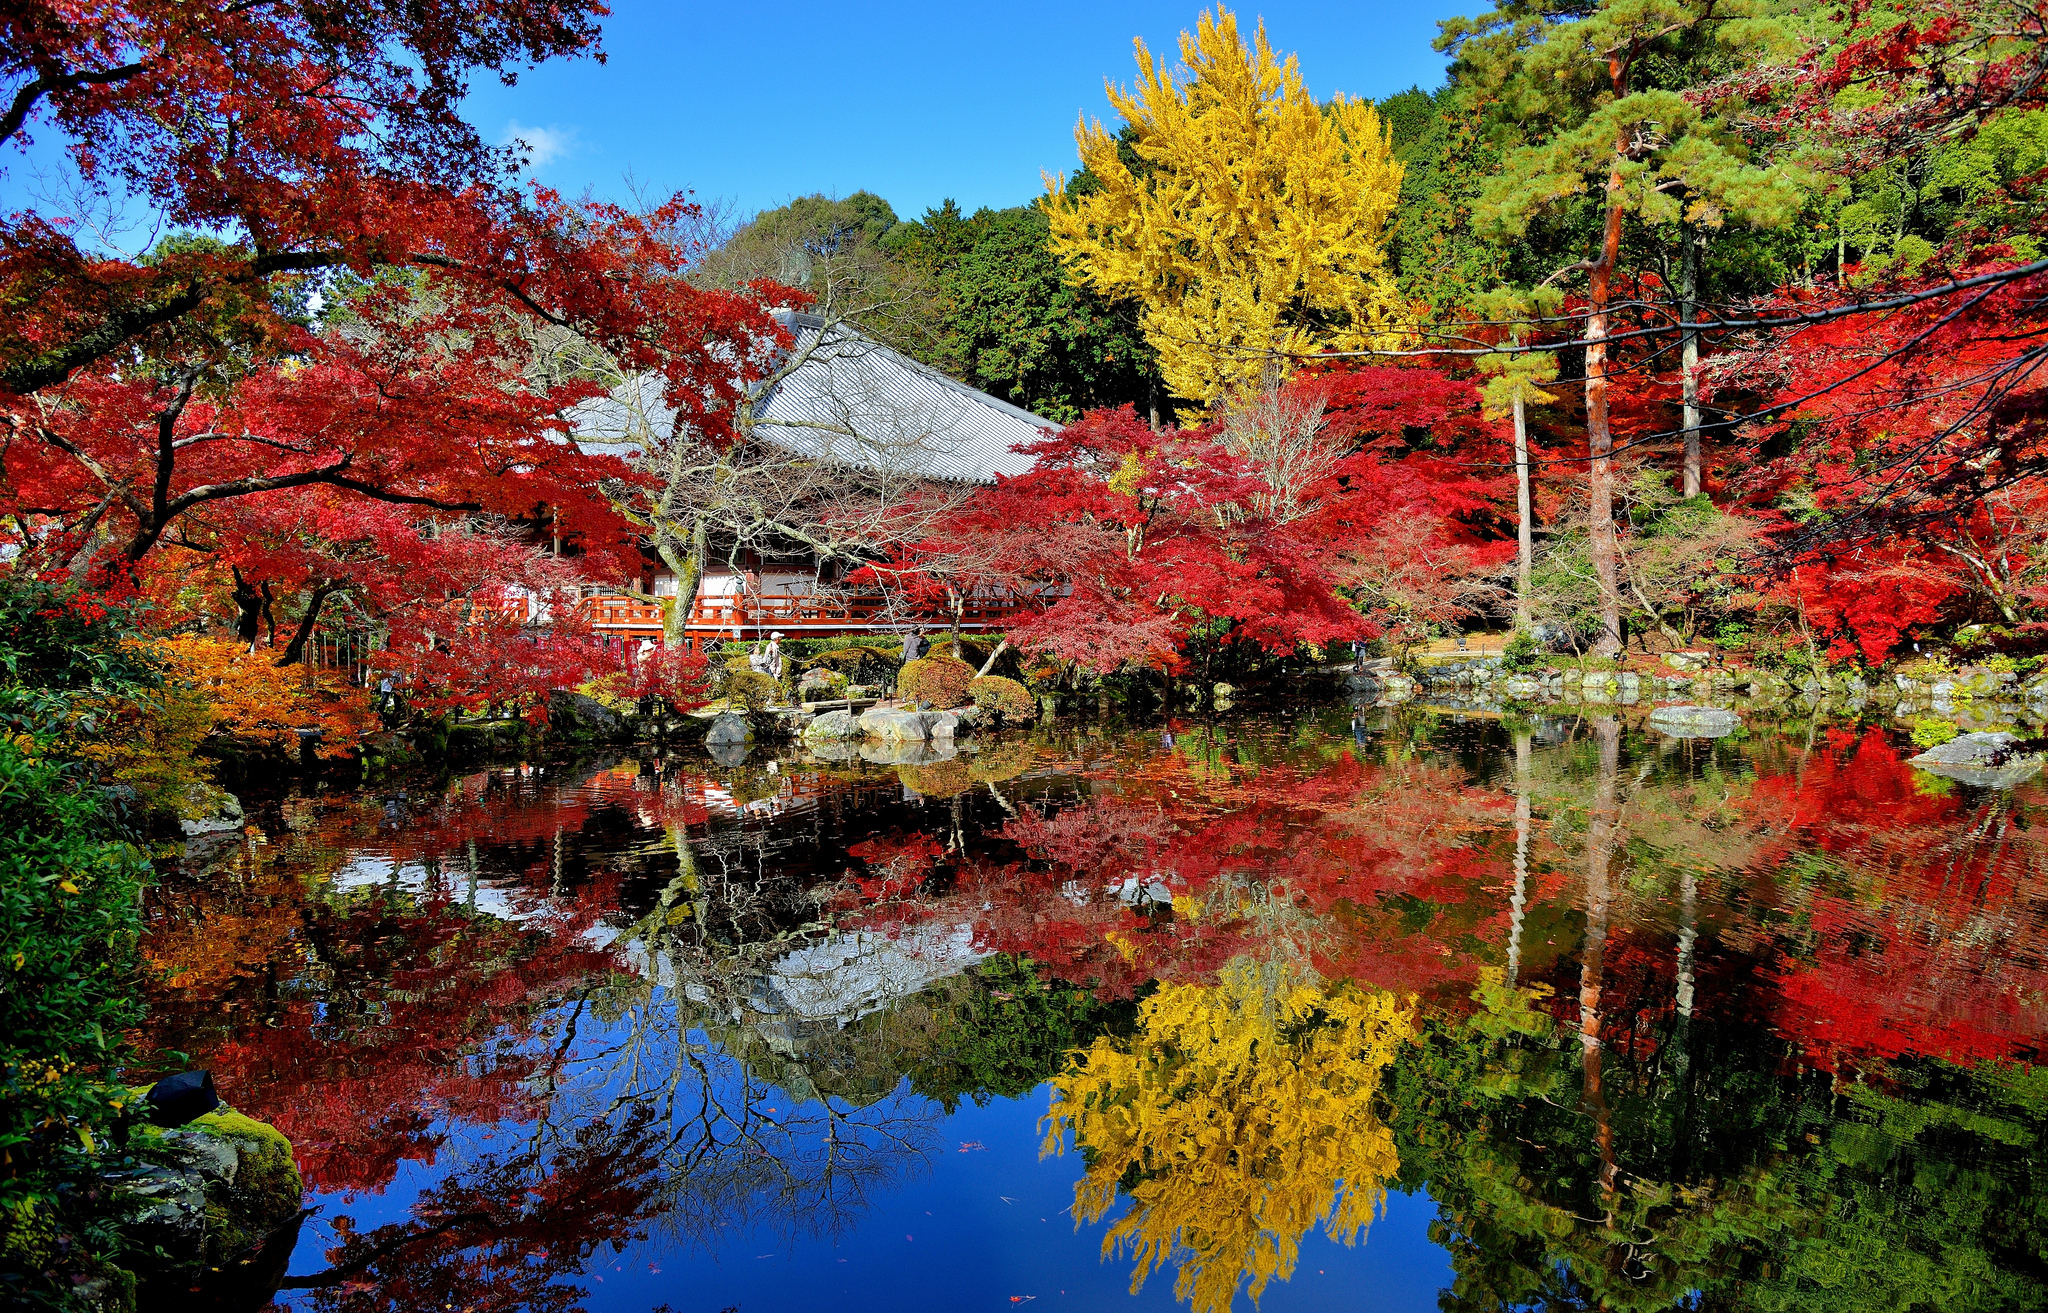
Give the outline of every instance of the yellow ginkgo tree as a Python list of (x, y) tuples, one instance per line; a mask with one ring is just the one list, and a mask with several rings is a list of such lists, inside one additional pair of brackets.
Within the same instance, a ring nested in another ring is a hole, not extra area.
[(1179, 39), (1184, 68), (1168, 69), (1136, 41), (1140, 80), (1134, 91), (1109, 85), (1109, 99), (1125, 120), (1135, 168), (1120, 154), (1120, 138), (1098, 122), (1078, 124), (1075, 139), (1092, 188), (1049, 176), (1048, 208), (1054, 252), (1081, 281), (1113, 298), (1141, 303), (1141, 330), (1158, 353), (1168, 387), (1195, 409), (1258, 385), (1278, 360), (1283, 371), (1306, 353), (1386, 345), (1403, 311), (1385, 252), (1403, 174), (1372, 103), (1338, 96), (1320, 106), (1305, 88), (1295, 58), (1276, 59), (1261, 20), (1248, 46), (1233, 15), (1220, 7)]
[(1304, 1234), (1319, 1222), (1329, 1236), (1351, 1244), (1379, 1208), (1399, 1163), (1393, 1137), (1376, 1108), (1382, 1072), (1414, 1033), (1412, 1010), (1389, 993), (1346, 983), (1321, 988), (1287, 966), (1240, 961), (1224, 969), (1217, 985), (1167, 984), (1141, 1005), (1139, 1029), (1131, 1039), (1099, 1038), (1056, 1079), (1045, 1148), (1059, 1153), (1069, 1131), (1088, 1161), (1076, 1188), (1076, 1223), (1101, 1219), (1126, 1184), (1131, 1206), (1104, 1237), (1104, 1257), (1128, 1249), (1136, 1259), (1132, 1293), (1163, 1263), (1177, 1262), (1176, 1294), (1198, 1313), (1224, 1313), (1247, 1278), (1255, 1302), (1271, 1278), (1291, 1276)]

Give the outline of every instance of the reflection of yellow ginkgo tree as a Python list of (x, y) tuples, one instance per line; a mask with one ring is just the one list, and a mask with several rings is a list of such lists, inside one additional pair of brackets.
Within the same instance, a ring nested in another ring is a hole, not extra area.
[(1100, 1037), (1057, 1078), (1045, 1151), (1061, 1152), (1068, 1128), (1090, 1163), (1076, 1190), (1076, 1223), (1101, 1219), (1124, 1185), (1133, 1205), (1104, 1238), (1104, 1257), (1130, 1249), (1136, 1261), (1132, 1293), (1170, 1257), (1180, 1262), (1175, 1293), (1201, 1313), (1228, 1309), (1246, 1274), (1255, 1303), (1270, 1278), (1291, 1276), (1302, 1236), (1319, 1221), (1331, 1237), (1352, 1244), (1385, 1198), (1384, 1183), (1399, 1167), (1395, 1144), (1374, 1106), (1384, 1068), (1413, 1033), (1412, 1011), (1389, 994), (1346, 984), (1317, 989), (1284, 968), (1239, 963), (1225, 969), (1217, 986), (1167, 985), (1141, 1006), (1139, 1030), (1129, 1042)]

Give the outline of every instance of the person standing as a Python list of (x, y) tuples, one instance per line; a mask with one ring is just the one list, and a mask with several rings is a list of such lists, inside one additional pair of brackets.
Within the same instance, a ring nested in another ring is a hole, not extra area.
[(906, 665), (920, 657), (923, 647), (920, 635), (915, 631), (908, 631), (904, 636), (903, 642), (902, 661)]
[(779, 683), (783, 677), (784, 663), (779, 641), (783, 636), (782, 631), (773, 631), (770, 636), (765, 655), (764, 671)]

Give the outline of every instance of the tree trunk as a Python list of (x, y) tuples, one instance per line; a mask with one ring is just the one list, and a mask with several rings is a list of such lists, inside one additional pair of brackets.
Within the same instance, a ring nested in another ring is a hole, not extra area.
[(1518, 540), (1516, 626), (1525, 630), (1530, 627), (1532, 618), (1531, 585), (1533, 566), (1532, 495), (1524, 400), (1518, 390), (1513, 403), (1513, 436), (1517, 486)]
[(285, 651), (274, 663), (276, 668), (284, 668), (298, 662), (312, 634), (324, 601), (331, 594), (340, 590), (341, 584), (324, 583), (315, 587), (309, 600), (306, 611)]
[(248, 582), (236, 565), (230, 565), (234, 583), (233, 597), (237, 610), (235, 633), (239, 642), (253, 645), (261, 633), (261, 620), (264, 607), (264, 597), (257, 587)]
[(684, 642), (686, 627), (701, 585), (708, 552), (707, 528), (703, 520), (699, 518), (694, 524), (686, 553), (676, 553), (666, 536), (657, 540), (657, 552), (676, 578), (676, 595), (663, 616), (664, 645), (679, 646)]
[(977, 677), (987, 677), (997, 660), (1008, 647), (1008, 639), (1004, 636), (977, 673)]
[[(1682, 328), (1683, 494), (1689, 498), (1699, 495), (1703, 486), (1698, 393), (1698, 330), (1690, 326)], [(1702, 239), (1687, 225), (1681, 225), (1682, 245), (1680, 315), (1682, 323), (1689, 325), (1696, 321), (1698, 303), (1700, 250)]]
[(1618, 260), (1625, 205), (1621, 165), (1628, 142), (1624, 136), (1616, 142), (1616, 162), (1607, 185), (1607, 206), (1600, 257), (1590, 266), (1585, 375), (1589, 461), (1590, 536), (1591, 558), (1601, 595), (1601, 633), (1592, 648), (1594, 654), (1612, 659), (1621, 653), (1622, 641), (1613, 502), (1612, 439), (1609, 417), (1606, 344), (1612, 277)]

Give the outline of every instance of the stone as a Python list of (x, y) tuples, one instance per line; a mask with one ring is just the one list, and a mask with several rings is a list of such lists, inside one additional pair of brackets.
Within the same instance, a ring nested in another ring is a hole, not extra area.
[(1342, 681), (1342, 688), (1347, 694), (1369, 698), (1377, 697), (1382, 689), (1381, 679), (1369, 671), (1356, 671), (1346, 675)]
[(951, 713), (918, 711), (910, 709), (874, 707), (862, 713), (858, 721), (859, 727), (866, 736), (887, 741), (925, 741), (934, 737), (934, 726), (944, 717), (944, 737), (950, 738), (958, 720)]
[(1382, 705), (1394, 705), (1412, 700), (1416, 693), (1416, 685), (1413, 679), (1401, 674), (1389, 674), (1383, 681), (1378, 700)]
[(746, 716), (728, 712), (719, 715), (712, 723), (705, 740), (707, 746), (724, 746), (748, 744), (754, 740), (755, 732), (751, 722)]
[(548, 732), (558, 738), (590, 742), (610, 742), (630, 737), (623, 717), (590, 696), (565, 689), (555, 689), (549, 695), (547, 703)]
[(1542, 682), (1531, 676), (1517, 674), (1509, 676), (1502, 681), (1500, 686), (1502, 694), (1510, 699), (1525, 700), (1532, 699), (1540, 695), (1543, 687)]
[(1725, 708), (1682, 704), (1655, 708), (1647, 719), (1650, 726), (1674, 738), (1714, 738), (1723, 737), (1742, 727), (1742, 722), (1737, 714)]
[(173, 1131), (145, 1131), (139, 1163), (107, 1178), (129, 1207), (119, 1225), (140, 1279), (139, 1307), (171, 1307), (198, 1289), (197, 1306), (260, 1307), (276, 1289), (295, 1239), (304, 1188), (289, 1142), (276, 1128), (223, 1107)]
[(846, 677), (826, 668), (818, 667), (803, 672), (798, 684), (799, 694), (823, 693), (829, 695), (837, 695), (848, 688)]
[(180, 818), (182, 833), (187, 837), (241, 830), (244, 822), (244, 810), (235, 795), (201, 784), (193, 784), (187, 790), (188, 810), (202, 813), (196, 818)]
[(931, 740), (951, 740), (962, 725), (958, 713), (950, 711), (927, 713), (930, 717), (926, 727), (926, 737)]
[(803, 730), (804, 740), (813, 743), (847, 740), (861, 737), (862, 731), (858, 720), (852, 712), (844, 709), (825, 713), (815, 718)]
[(2042, 754), (2013, 751), (2013, 745), (2019, 741), (2013, 734), (2001, 731), (1967, 733), (1909, 759), (1907, 763), (1930, 773), (1984, 788), (2010, 788), (2039, 772), (2043, 766)]

